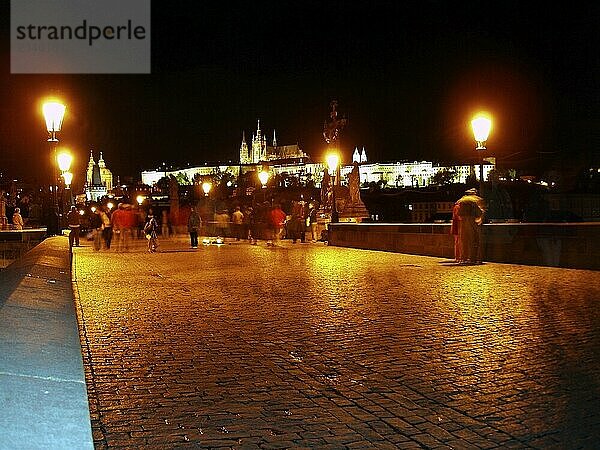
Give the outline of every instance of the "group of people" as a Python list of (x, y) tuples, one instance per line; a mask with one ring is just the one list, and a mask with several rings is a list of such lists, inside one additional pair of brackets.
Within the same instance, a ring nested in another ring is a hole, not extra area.
[[(225, 240), (229, 238), (239, 241), (246, 240), (253, 245), (257, 245), (259, 239), (264, 239), (267, 246), (278, 246), (284, 234), (295, 244), (299, 241), (305, 243), (308, 230), (310, 230), (313, 243), (318, 240), (317, 231), (317, 218), (318, 204), (314, 203), (308, 204), (303, 201), (296, 201), (291, 204), (289, 215), (283, 210), (281, 204), (277, 203), (272, 205), (268, 202), (257, 204), (255, 208), (251, 206), (244, 207), (236, 206), (231, 216), (227, 210), (221, 210), (215, 213), (213, 224), (208, 225), (214, 227), (211, 233)], [(198, 248), (198, 236), (203, 224), (202, 219), (196, 208), (192, 206), (188, 218), (187, 227), (190, 238), (190, 248)]]
[(472, 188), (467, 190), (463, 196), (453, 205), (452, 215), (451, 232), (454, 236), (455, 261), (460, 264), (481, 264), (482, 260), (482, 244), (481, 227), (485, 212), (485, 206), (483, 200), (478, 194), (477, 189)]

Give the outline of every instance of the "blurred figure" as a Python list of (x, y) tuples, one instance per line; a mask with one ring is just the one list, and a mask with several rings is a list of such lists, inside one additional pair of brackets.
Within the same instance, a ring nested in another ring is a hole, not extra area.
[(191, 248), (196, 249), (198, 246), (198, 234), (201, 228), (202, 222), (201, 218), (197, 211), (195, 207), (192, 206), (191, 209), (190, 214), (188, 218), (187, 226), (190, 237)]
[(281, 208), (280, 204), (276, 204), (271, 210), (268, 217), (269, 221), (267, 225), (268, 225), (270, 234), (269, 238), (267, 242), (267, 246), (276, 246), (280, 243), (281, 236), (287, 215), (285, 213)]
[(14, 209), (14, 212), (12, 217), (12, 221), (14, 229), (18, 230), (22, 230), (24, 226), (24, 222), (23, 218), (20, 213), (20, 208), (18, 207)]
[(290, 221), (288, 223), (288, 230), (293, 243), (295, 244), (299, 238), (302, 243), (306, 242), (305, 241), (306, 224), (305, 203), (302, 201), (298, 202), (293, 202), (292, 207), (292, 212)]
[(474, 187), (465, 191), (465, 195), (457, 201), (458, 207), (458, 215), (460, 220), (459, 227), (460, 253), (461, 263), (474, 264), (480, 264), (482, 261), (482, 248), (481, 227), (485, 210), (483, 199), (477, 195), (477, 191)]
[(158, 223), (154, 217), (152, 209), (149, 210), (143, 230), (148, 241), (148, 252), (152, 253), (156, 252), (158, 245), (157, 235), (158, 227)]
[(234, 211), (231, 218), (232, 222), (233, 234), (238, 242), (243, 236), (243, 223), (244, 215), (241, 211), (241, 207), (237, 206)]
[(309, 209), (308, 216), (308, 220), (310, 228), (312, 242), (316, 242), (319, 239), (317, 227), (318, 209), (318, 204), (311, 203)]
[(101, 241), (103, 224), (102, 219), (100, 214), (101, 208), (97, 208), (93, 213), (90, 222), (90, 228), (92, 229), (93, 241), (93, 247), (94, 251), (99, 251), (101, 247)]
[(122, 247), (122, 242), (121, 235), (123, 227), (124, 219), (124, 208), (122, 203), (119, 203), (116, 210), (112, 214), (111, 218), (113, 231), (116, 241), (116, 249), (118, 252), (123, 250)]
[(136, 223), (137, 217), (133, 209), (131, 204), (124, 204), (123, 207), (122, 223), (121, 232), (121, 245), (123, 251), (128, 251), (130, 244), (131, 240), (136, 229)]
[(103, 244), (105, 249), (108, 250), (110, 249), (112, 238), (112, 226), (110, 214), (109, 210), (107, 207), (100, 210), (100, 216), (102, 220), (103, 225), (102, 234)]
[(454, 238), (454, 250), (455, 262), (460, 263), (462, 262), (461, 245), (459, 232), (460, 226), (460, 217), (458, 213), (459, 207), (460, 206), (457, 201), (452, 208), (452, 219), (450, 231)]
[(70, 232), (69, 233), (69, 241), (70, 247), (74, 246), (78, 247), (80, 246), (79, 241), (81, 222), (81, 217), (76, 207), (72, 205), (67, 216), (67, 221)]
[(224, 242), (229, 233), (228, 231), (229, 229), (229, 223), (230, 217), (226, 210), (222, 210), (216, 214), (215, 218), (216, 226), (216, 231), (217, 237), (222, 237)]

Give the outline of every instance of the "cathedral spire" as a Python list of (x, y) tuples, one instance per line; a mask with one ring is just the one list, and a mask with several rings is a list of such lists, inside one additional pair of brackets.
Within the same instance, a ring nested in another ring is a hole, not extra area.
[(273, 147), (277, 147), (276, 132), (277, 131), (273, 130)]

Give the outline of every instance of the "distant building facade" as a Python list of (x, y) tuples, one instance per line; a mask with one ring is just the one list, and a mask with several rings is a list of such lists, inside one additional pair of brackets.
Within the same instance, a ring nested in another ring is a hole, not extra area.
[[(278, 145), (274, 130), (272, 145), (268, 145), (266, 138), (263, 134), (258, 120), (256, 132), (252, 135), (252, 139), (249, 144), (243, 131), (239, 153), (239, 164), (192, 167), (178, 170), (160, 171), (145, 171), (141, 173), (142, 183), (151, 186), (163, 177), (182, 174), (192, 181), (196, 175), (204, 177), (226, 172), (237, 177), (242, 173), (259, 170), (266, 164), (274, 175), (286, 174), (299, 177), (301, 181), (312, 180), (316, 187), (320, 187), (326, 165), (320, 162), (311, 162), (309, 156), (297, 145)], [(453, 183), (464, 183), (470, 175), (478, 180), (480, 171), (480, 165), (460, 165), (444, 166), (425, 161), (385, 163), (368, 163), (365, 147), (360, 152), (356, 146), (352, 158), (352, 163), (359, 163), (360, 182), (364, 184), (381, 183), (389, 187), (424, 187), (432, 184), (433, 177), (441, 171), (451, 171), (454, 175)], [(347, 179), (353, 168), (351, 164), (341, 167), (341, 185), (347, 184)], [(489, 174), (495, 167), (495, 162), (488, 162), (483, 165), (484, 179), (488, 178)]]

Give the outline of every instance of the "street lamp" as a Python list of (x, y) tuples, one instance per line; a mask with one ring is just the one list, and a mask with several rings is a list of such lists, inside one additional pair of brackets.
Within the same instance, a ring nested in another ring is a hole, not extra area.
[[(471, 122), (471, 124), (475, 140), (477, 144), (476, 151), (483, 151), (487, 149), (485, 145), (492, 127), (492, 122), (488, 115), (484, 113), (478, 113)], [(482, 157), (480, 164), (480, 196), (483, 196), (484, 176), (484, 172), (483, 165), (484, 161)]]
[[(57, 101), (52, 100), (44, 103), (42, 107), (42, 111), (44, 116), (48, 133), (48, 140), (52, 145), (54, 155), (54, 159), (56, 159), (56, 148), (58, 141), (57, 134), (61, 129), (62, 123), (66, 109), (65, 105)], [(53, 196), (53, 210), (49, 217), (48, 232), (49, 235), (57, 234), (59, 230), (58, 215), (58, 205), (57, 184), (59, 181), (58, 174), (53, 163), (53, 179), (51, 185)]]
[(339, 170), (340, 166), (339, 162), (339, 157), (337, 153), (331, 153), (327, 155), (327, 164), (330, 172), (334, 178), (332, 185), (332, 205), (331, 222), (335, 223), (339, 222), (339, 214), (337, 210), (336, 197), (336, 186), (339, 182)]

